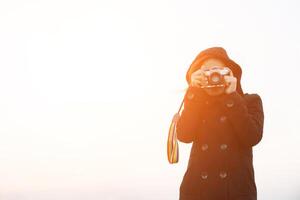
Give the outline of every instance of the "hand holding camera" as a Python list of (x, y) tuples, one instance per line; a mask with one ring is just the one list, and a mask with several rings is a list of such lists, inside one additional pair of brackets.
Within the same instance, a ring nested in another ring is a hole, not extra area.
[(223, 67), (215, 66), (214, 67), (210, 67), (209, 69), (204, 70), (200, 68), (191, 75), (191, 81), (190, 85), (196, 87), (203, 89), (210, 95), (215, 96), (220, 94), (224, 92), (227, 94), (229, 94), (235, 91), (236, 91), (237, 81), (237, 80), (233, 75), (232, 71), (227, 67)]
[(228, 94), (235, 92), (237, 87), (237, 78), (233, 76), (232, 72), (231, 71), (231, 75), (227, 76), (225, 76), (224, 75), (225, 81), (227, 84), (228, 85), (226, 89), (225, 88), (225, 93)]

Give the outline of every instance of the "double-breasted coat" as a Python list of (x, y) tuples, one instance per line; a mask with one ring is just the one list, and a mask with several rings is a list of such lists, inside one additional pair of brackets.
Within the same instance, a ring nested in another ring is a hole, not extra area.
[(184, 108), (178, 121), (176, 127), (178, 140), (184, 143), (192, 143), (188, 165), (182, 180), (180, 187), (180, 200), (257, 200), (257, 190), (255, 181), (253, 164), (252, 147), (260, 142), (262, 138), (264, 117), (262, 101), (258, 94), (240, 93), (236, 91), (230, 94), (223, 94), (216, 97), (209, 96), (202, 92), (197, 88), (190, 86), (187, 90), (184, 99)]

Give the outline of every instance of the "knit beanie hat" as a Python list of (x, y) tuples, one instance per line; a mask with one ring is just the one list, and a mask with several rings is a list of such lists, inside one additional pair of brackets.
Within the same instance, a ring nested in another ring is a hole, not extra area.
[(190, 80), (191, 74), (200, 68), (204, 61), (210, 58), (213, 58), (221, 60), (227, 67), (231, 69), (234, 75), (237, 79), (237, 90), (240, 94), (244, 94), (243, 93), (240, 82), (241, 81), (242, 71), (241, 67), (239, 65), (229, 58), (225, 49), (221, 47), (212, 47), (204, 50), (199, 53), (190, 66), (186, 74), (186, 79), (188, 83), (189, 84), (190, 84)]

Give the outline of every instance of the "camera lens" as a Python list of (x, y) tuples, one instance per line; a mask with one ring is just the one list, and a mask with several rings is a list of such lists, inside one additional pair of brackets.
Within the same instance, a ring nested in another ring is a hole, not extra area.
[(221, 80), (220, 74), (216, 72), (215, 72), (210, 75), (210, 79), (212, 84), (219, 84)]

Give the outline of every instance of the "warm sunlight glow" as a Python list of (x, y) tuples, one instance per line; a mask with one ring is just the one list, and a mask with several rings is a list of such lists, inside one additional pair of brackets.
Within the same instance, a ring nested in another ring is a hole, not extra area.
[(0, 1), (0, 163), (0, 199), (7, 200), (136, 200), (177, 200), (179, 185), (187, 165), (191, 145), (178, 142), (180, 158), (178, 164), (172, 165), (167, 160), (167, 137), (173, 115), (178, 109), (187, 86), (185, 73), (194, 58), (202, 49), (212, 46), (224, 46), (232, 58), (243, 67), (242, 85), (246, 93), (260, 93), (263, 100), (266, 117), (263, 141), (254, 148), (254, 161), (259, 199), (274, 200), (299, 200), (300, 176), (299, 147), (300, 139), (298, 121), (300, 115), (298, 90), (299, 34), (300, 4), (296, 1), (256, 1), (242, 2), (233, 0), (216, 2), (210, 1), (120, 1), (72, 1), (68, 0), (40, 1)]

